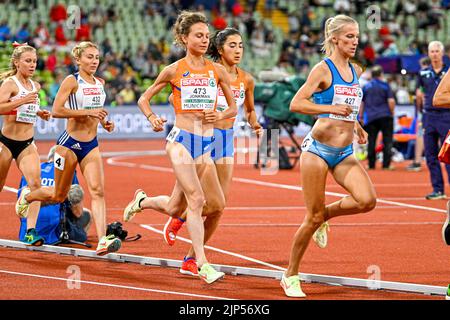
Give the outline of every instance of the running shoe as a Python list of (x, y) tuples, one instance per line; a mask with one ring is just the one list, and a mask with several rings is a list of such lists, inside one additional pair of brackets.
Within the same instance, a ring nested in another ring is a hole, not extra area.
[(327, 231), (330, 231), (330, 228), (328, 222), (324, 222), (315, 232), (312, 237), (315, 243), (321, 248), (325, 248), (327, 245)]
[(97, 255), (102, 256), (112, 252), (115, 252), (119, 250), (121, 246), (121, 240), (114, 235), (112, 234), (111, 234), (107, 236), (103, 236), (100, 240), (97, 247), (96, 252)]
[(406, 167), (406, 170), (409, 171), (417, 172), (421, 171), (421, 164), (419, 163), (414, 162), (412, 163)]
[(185, 221), (180, 218), (169, 218), (169, 219), (165, 225), (163, 232), (164, 239), (169, 246), (173, 246), (175, 242), (177, 235), (178, 231), (180, 230), (183, 225)]
[(301, 298), (306, 297), (306, 294), (302, 291), (300, 282), (300, 278), (298, 274), (293, 276), (287, 277), (283, 274), (280, 284), (282, 288), (283, 288), (286, 295), (286, 296), (291, 297)]
[(439, 191), (434, 191), (424, 197), (428, 200), (437, 200), (446, 199), (446, 195)]
[(31, 191), (29, 187), (24, 187), (17, 201), (15, 206), (16, 214), (21, 218), (26, 218), (28, 214), (28, 210), (30, 203), (27, 202), (25, 198), (25, 196), (29, 194)]
[(32, 228), (26, 232), (23, 242), (27, 245), (32, 246), (42, 246), (44, 243), (44, 238), (37, 233), (36, 229)]
[(147, 196), (145, 192), (141, 189), (137, 189), (134, 196), (133, 200), (128, 204), (124, 211), (123, 216), (123, 220), (126, 222), (130, 221), (135, 215), (136, 214), (142, 211), (142, 209), (140, 206), (140, 202), (146, 198)]
[(182, 265), (179, 272), (185, 275), (198, 276), (198, 267), (195, 258), (191, 257), (185, 257), (183, 260), (183, 261)]
[(446, 296), (446, 300), (450, 300), (450, 285), (448, 285)]
[(448, 201), (447, 204), (447, 217), (445, 222), (442, 227), (442, 237), (444, 242), (448, 245), (450, 245), (450, 228), (449, 224), (450, 218), (450, 201)]
[(204, 264), (203, 264), (198, 273), (201, 279), (202, 279), (209, 284), (210, 284), (218, 280), (223, 278), (225, 275), (223, 272), (219, 272), (214, 269), (210, 264), (206, 263)]

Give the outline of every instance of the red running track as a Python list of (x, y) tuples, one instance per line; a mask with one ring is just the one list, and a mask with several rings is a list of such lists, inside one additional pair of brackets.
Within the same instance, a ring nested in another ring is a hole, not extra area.
[[(411, 173), (404, 170), (407, 163), (401, 163), (395, 171), (369, 171), (379, 198), (396, 204), (378, 203), (377, 208), (370, 213), (332, 219), (328, 248), (320, 249), (311, 242), (300, 268), (301, 273), (308, 273), (368, 279), (375, 268), (380, 271), (381, 280), (441, 286), (448, 286), (450, 272), (447, 266), (449, 249), (441, 240), (441, 227), (446, 215), (431, 209), (445, 210), (446, 201), (426, 201), (423, 196), (430, 191), (428, 172)], [(0, 299), (147, 299), (156, 300), (179, 299), (286, 299), (278, 280), (248, 276), (226, 276), (224, 280), (210, 286), (198, 279), (180, 275), (177, 269), (100, 261), (92, 259), (0, 248)], [(283, 268), (287, 267), (292, 238), (305, 214), (303, 196), (299, 188), (300, 174), (298, 169), (279, 172), (275, 175), (263, 175), (250, 164), (235, 166), (233, 185), (221, 224), (209, 245), (241, 256), (237, 257), (227, 253), (207, 250), (207, 257), (212, 263), (270, 269), (266, 266), (243, 258), (251, 258)], [(123, 209), (130, 200), (138, 187), (142, 188), (150, 195), (169, 194), (175, 181), (166, 155), (112, 158), (113, 165), (104, 160), (108, 222), (121, 221)], [(168, 217), (149, 210), (137, 215), (132, 222), (124, 224), (130, 235), (138, 233), (144, 235), (138, 242), (126, 242), (120, 251), (124, 253), (181, 260), (188, 249), (188, 244), (180, 240), (172, 248), (166, 245), (161, 235), (143, 228), (141, 224), (162, 230)], [(310, 300), (327, 299), (442, 299), (444, 297), (343, 287), (306, 283), (301, 286)], [(4, 190), (0, 195), (0, 205), (3, 221), (0, 238), (16, 240), (20, 223), (14, 212), (15, 194)], [(104, 152), (116, 151), (123, 152), (142, 150), (164, 150), (164, 141), (103, 141), (100, 148)], [(18, 187), (20, 173), (13, 164), (6, 185), (10, 187)], [(346, 193), (330, 178), (327, 192)], [(47, 154), (51, 144), (46, 142), (37, 142), (40, 154)], [(81, 276), (79, 286), (70, 281), (74, 270), (79, 270)], [(88, 241), (96, 246), (95, 229), (91, 228)], [(326, 198), (327, 202), (337, 201), (338, 197), (331, 195)], [(187, 229), (182, 228), (180, 237), (188, 238)], [(80, 176), (81, 184), (85, 187), (84, 179)]]

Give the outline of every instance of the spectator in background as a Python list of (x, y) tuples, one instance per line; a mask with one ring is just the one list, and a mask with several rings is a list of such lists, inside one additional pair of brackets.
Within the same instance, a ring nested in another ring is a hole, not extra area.
[(57, 56), (56, 49), (52, 49), (46, 60), (46, 69), (50, 71), (52, 73), (54, 73), (58, 62)]
[(53, 103), (54, 100), (62, 82), (64, 78), (64, 77), (63, 73), (59, 72), (56, 72), (56, 77), (54, 82), (50, 84), (49, 89), (49, 99), (50, 103)]
[(242, 15), (244, 11), (244, 10), (239, 2), (235, 2), (232, 6), (232, 13), (234, 17), (238, 17)]
[(52, 6), (49, 13), (51, 22), (53, 22), (57, 24), (66, 20), (67, 18), (67, 13), (65, 5), (62, 3), (56, 3), (56, 4)]
[(111, 39), (107, 38), (101, 43), (101, 51), (103, 56), (105, 57), (111, 54), (112, 54), (113, 51), (110, 40)]
[[(444, 191), (444, 181), (440, 163), (438, 159), (439, 147), (440, 141), (443, 142), (450, 126), (450, 109), (447, 108), (437, 107), (433, 104), (433, 97), (442, 79), (448, 71), (448, 66), (443, 63), (444, 47), (442, 43), (438, 41), (431, 41), (428, 46), (428, 55), (431, 61), (431, 65), (421, 70), (418, 77), (417, 83), (417, 87), (423, 94), (423, 110), (424, 146), (426, 162), (430, 173), (431, 183), (434, 191), (424, 197), (428, 200), (437, 200), (446, 198)], [(448, 180), (450, 183), (450, 165), (446, 165)]]
[(336, 13), (343, 14), (349, 14), (350, 12), (351, 6), (349, 1), (347, 0), (335, 0), (334, 3), (334, 11), (335, 9)]
[(63, 22), (59, 22), (56, 28), (55, 29), (55, 41), (57, 45), (61, 45), (62, 46), (66, 45), (68, 41), (67, 40), (64, 29), (63, 24)]
[(405, 79), (402, 78), (399, 86), (395, 94), (395, 99), (396, 97), (397, 104), (402, 105), (407, 105), (411, 103), (410, 98), (410, 96), (408, 90), (406, 86)]
[(15, 38), (17, 42), (22, 43), (29, 42), (31, 38), (30, 33), (28, 30), (28, 23), (24, 23), (17, 32)]
[[(407, 171), (421, 171), (421, 163), (422, 163), (424, 147), (423, 142), (423, 127), (422, 120), (423, 116), (422, 112), (423, 104), (423, 94), (421, 90), (417, 87), (415, 95), (416, 96), (415, 103), (416, 108), (415, 112), (416, 122), (416, 132), (415, 145), (414, 150), (415, 150), (413, 162), (408, 166), (406, 168)], [(431, 63), (430, 57), (423, 57), (420, 60), (421, 71), (429, 67)]]
[(254, 11), (252, 11), (248, 10), (243, 16), (243, 22), (246, 28), (247, 32), (247, 38), (250, 40), (256, 27), (256, 21), (254, 17)]
[(10, 40), (11, 36), (11, 32), (10, 28), (7, 23), (7, 21), (2, 21), (0, 24), (0, 41), (5, 41)]
[(383, 71), (380, 65), (375, 65), (371, 71), (372, 78), (363, 88), (363, 101), (361, 105), (361, 113), (363, 117), (364, 129), (368, 134), (368, 158), (369, 162), (368, 169), (375, 169), (376, 161), (376, 144), (378, 135), (381, 130), (383, 138), (383, 169), (388, 170), (392, 170), (391, 163), (393, 139), (393, 117), (395, 102), (393, 93), (388, 83), (383, 78)]
[(91, 31), (90, 26), (86, 18), (83, 18), (81, 21), (80, 27), (76, 29), (76, 32), (75, 41), (79, 42), (86, 41), (90, 41), (91, 37)]
[(225, 13), (218, 13), (215, 17), (212, 22), (212, 26), (216, 29), (218, 30), (222, 30), (226, 28), (228, 24), (227, 23), (226, 16), (228, 15)]
[(119, 95), (123, 97), (123, 104), (126, 105), (133, 105), (137, 103), (137, 101), (135, 93), (133, 89), (132, 88), (132, 83), (130, 82), (128, 82), (124, 85), (126, 86), (119, 92)]
[(125, 104), (125, 102), (123, 96), (120, 94), (116, 94), (115, 96), (115, 100), (111, 102), (111, 106), (113, 107), (124, 106)]
[(107, 9), (106, 16), (108, 21), (112, 21), (112, 22), (116, 21), (118, 17), (117, 16), (116, 12), (114, 8), (116, 6), (112, 5)]
[(34, 33), (34, 42), (37, 47), (41, 47), (44, 45), (48, 44), (50, 40), (50, 35), (47, 27), (44, 21), (41, 21), (37, 27)]
[(88, 22), (89, 24), (92, 28), (92, 32), (95, 34), (96, 29), (99, 28), (103, 28), (105, 25), (105, 13), (102, 9), (100, 5), (98, 5), (98, 6), (94, 8), (93, 12), (90, 13), (88, 18)]
[(250, 13), (251, 12), (255, 12), (256, 10), (256, 8), (258, 0), (247, 0), (247, 7)]
[(289, 29), (290, 34), (299, 32), (300, 28), (300, 25), (299, 16), (297, 12), (298, 11), (292, 11), (288, 13), (288, 17)]

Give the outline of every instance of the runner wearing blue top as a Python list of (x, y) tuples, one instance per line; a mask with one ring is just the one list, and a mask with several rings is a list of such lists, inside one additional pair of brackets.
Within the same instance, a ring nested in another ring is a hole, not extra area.
[[(430, 200), (437, 200), (446, 198), (444, 191), (444, 181), (440, 163), (438, 159), (439, 146), (444, 140), (450, 127), (450, 108), (436, 107), (433, 102), (433, 97), (442, 79), (447, 72), (449, 67), (443, 63), (444, 47), (442, 43), (438, 41), (433, 41), (429, 43), (428, 52), (431, 62), (430, 66), (420, 71), (417, 81), (417, 88), (423, 92), (423, 115), (422, 122), (424, 130), (424, 147), (426, 162), (430, 175), (433, 191), (424, 198)], [(446, 165), (447, 175), (450, 184), (450, 165)]]
[[(355, 20), (345, 15), (338, 15), (327, 20), (325, 27), (325, 39), (323, 45), (327, 58), (313, 67), (305, 83), (299, 90), (291, 102), (290, 109), (294, 112), (320, 116), (302, 144), (302, 151), (300, 163), (302, 185), (307, 212), (304, 221), (294, 236), (288, 268), (282, 277), (281, 284), (287, 296), (294, 297), (305, 297), (300, 285), (300, 279), (298, 273), (300, 262), (312, 237), (319, 247), (324, 248), (327, 243), (328, 220), (338, 216), (368, 212), (376, 206), (376, 194), (369, 176), (353, 154), (353, 141), (355, 134), (360, 144), (366, 143), (367, 135), (357, 120), (362, 97), (362, 90), (359, 85), (358, 78), (362, 71), (359, 66), (352, 64), (349, 60), (355, 56), (359, 37), (359, 26)], [(351, 194), (329, 205), (325, 205), (325, 189), (328, 170), (330, 171), (337, 183)], [(314, 102), (308, 101), (313, 96)]]

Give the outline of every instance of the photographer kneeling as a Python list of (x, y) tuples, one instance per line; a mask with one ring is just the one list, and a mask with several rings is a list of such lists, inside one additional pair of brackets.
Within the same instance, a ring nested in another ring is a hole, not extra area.
[[(85, 242), (87, 238), (87, 232), (92, 220), (89, 209), (83, 208), (83, 202), (84, 194), (83, 190), (79, 184), (75, 173), (66, 201), (60, 204), (48, 204), (42, 203), (37, 220), (36, 229), (39, 235), (43, 237), (46, 244), (53, 244), (59, 241), (62, 230), (62, 223), (65, 219), (65, 229), (67, 230), (70, 240), (81, 242)], [(54, 166), (53, 162), (55, 147), (52, 147), (48, 155), (48, 161), (41, 164), (41, 186), (54, 186)], [(19, 239), (23, 240), (26, 233), (26, 218), (22, 218), (19, 233)], [(18, 194), (20, 197), (21, 190), (27, 185), (26, 180), (22, 177)]]

